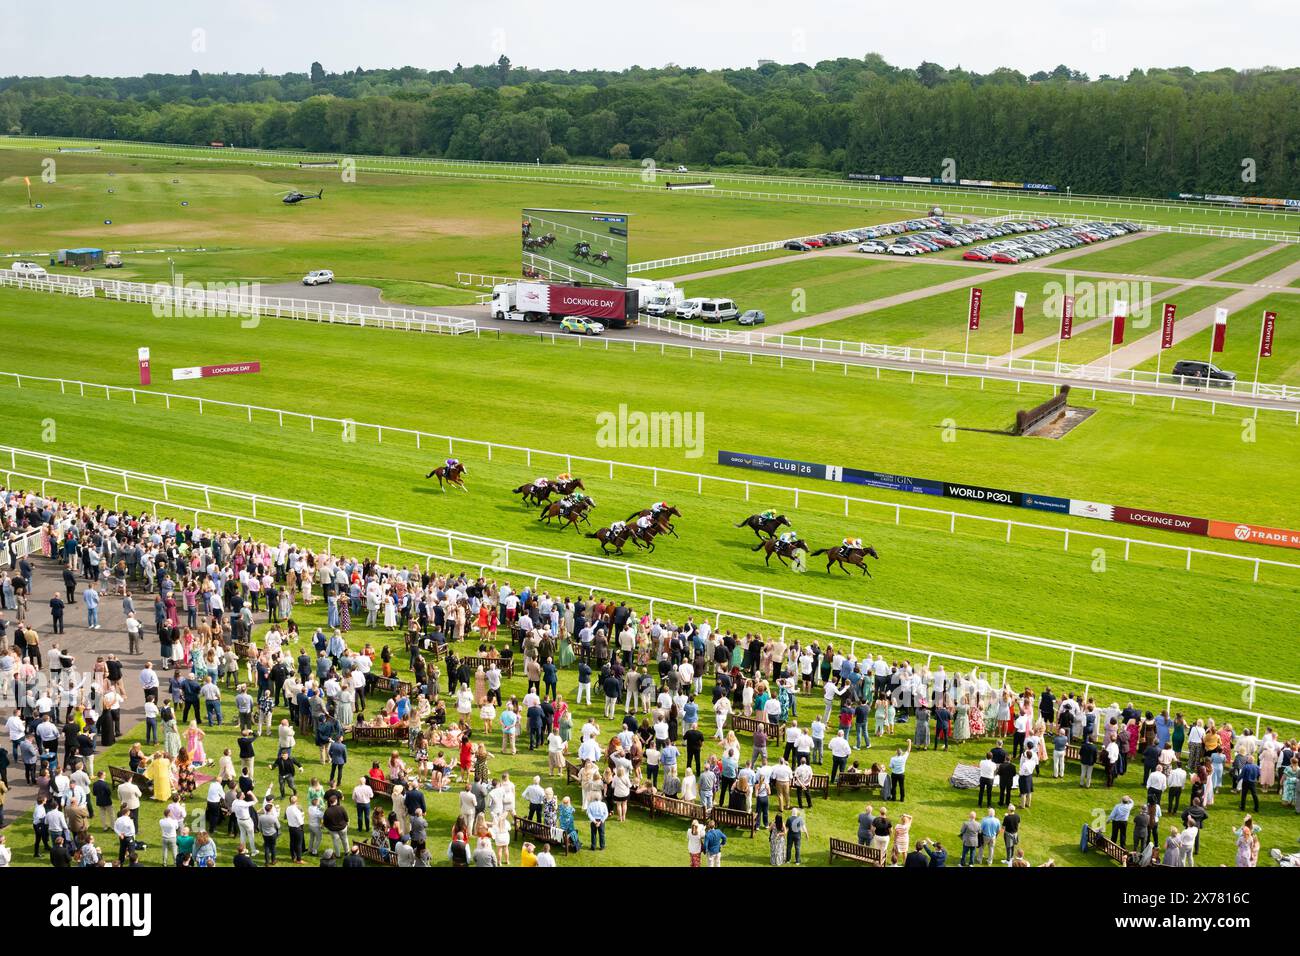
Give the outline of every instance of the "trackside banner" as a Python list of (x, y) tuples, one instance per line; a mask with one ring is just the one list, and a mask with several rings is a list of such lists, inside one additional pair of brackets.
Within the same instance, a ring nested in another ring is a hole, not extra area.
[(1154, 528), (1167, 531), (1280, 547), (1300, 549), (1300, 531), (1296, 531), (1234, 522), (1226, 522), (1157, 511), (952, 482), (946, 482), (769, 456), (718, 451), (718, 463), (723, 465), (891, 490), (927, 494), (987, 504), (996, 504)]

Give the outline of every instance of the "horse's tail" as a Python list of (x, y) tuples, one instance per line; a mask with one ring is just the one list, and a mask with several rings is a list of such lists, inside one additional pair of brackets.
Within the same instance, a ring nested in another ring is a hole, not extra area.
[(633, 521), (641, 516), (641, 512), (637, 511), (627, 517), (626, 522), (631, 522)]
[(767, 542), (764, 540), (760, 540), (751, 550), (755, 552), (763, 548)]
[(598, 539), (600, 536), (598, 532), (594, 533), (590, 532), (585, 534), (585, 538)]
[(811, 552), (811, 556), (819, 556), (828, 553), (830, 549), (819, 549)]
[(749, 526), (752, 518), (747, 518), (734, 526), (738, 528)]
[(529, 484), (525, 484), (518, 487), (512, 490), (512, 493), (523, 493), (531, 488)]

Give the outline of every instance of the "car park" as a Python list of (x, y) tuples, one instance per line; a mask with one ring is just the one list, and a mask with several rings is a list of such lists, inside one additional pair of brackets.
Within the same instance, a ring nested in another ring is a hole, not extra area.
[(334, 273), (330, 270), (313, 270), (302, 278), (302, 284), (306, 286), (313, 286), (333, 283), (334, 279)]
[(560, 330), (571, 334), (594, 335), (602, 334), (605, 330), (604, 325), (589, 318), (571, 316), (563, 319), (560, 323)]
[(742, 326), (753, 326), (765, 324), (765, 313), (760, 310), (747, 310), (738, 317), (738, 324)]

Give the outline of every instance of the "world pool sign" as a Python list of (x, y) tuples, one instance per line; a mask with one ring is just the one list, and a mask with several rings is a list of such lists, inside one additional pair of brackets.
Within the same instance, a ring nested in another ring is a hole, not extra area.
[(1223, 522), (1143, 509), (945, 481), (941, 481), (771, 456), (719, 451), (718, 462), (722, 465), (797, 477), (837, 482), (894, 491), (918, 493), (985, 504), (994, 504), (1144, 526), (1181, 533), (1300, 549), (1300, 532), (1235, 522)]

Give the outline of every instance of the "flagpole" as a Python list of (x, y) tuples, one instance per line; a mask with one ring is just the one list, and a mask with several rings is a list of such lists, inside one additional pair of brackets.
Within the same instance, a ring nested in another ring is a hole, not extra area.
[(1259, 382), (1259, 374), (1264, 338), (1266, 315), (1267, 309), (1261, 315), (1260, 335), (1257, 349), (1257, 353), (1253, 384), (1252, 395), (1258, 396)]
[(1060, 357), (1062, 345), (1062, 340), (1060, 336), (1060, 331), (1058, 328), (1058, 343), (1056, 348), (1055, 369), (1055, 373), (1058, 378), (1061, 376), (1060, 365)]

